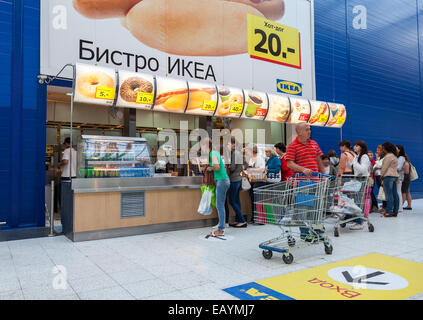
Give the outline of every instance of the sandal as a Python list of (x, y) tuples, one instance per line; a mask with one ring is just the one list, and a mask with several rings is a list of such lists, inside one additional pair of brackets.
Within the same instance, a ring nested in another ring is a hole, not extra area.
[(226, 240), (227, 239), (221, 237), (225, 237), (224, 236), (224, 231), (222, 231), (223, 233), (218, 235), (217, 235), (214, 233), (218, 231), (216, 230), (212, 231), (210, 234), (209, 233), (206, 237), (207, 240), (210, 236), (211, 237), (217, 238), (222, 240)]
[(246, 228), (247, 226), (247, 222), (243, 222), (245, 223), (237, 223), (232, 225), (231, 227), (238, 228)]

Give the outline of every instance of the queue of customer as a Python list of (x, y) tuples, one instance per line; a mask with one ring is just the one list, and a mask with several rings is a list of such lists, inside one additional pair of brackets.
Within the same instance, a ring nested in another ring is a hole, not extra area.
[[(367, 144), (362, 140), (355, 141), (352, 148), (349, 140), (343, 140), (338, 144), (341, 152), (339, 159), (334, 150), (330, 150), (328, 154), (324, 155), (316, 141), (310, 139), (311, 133), (310, 126), (304, 122), (296, 125), (297, 138), (286, 147), (282, 142), (265, 149), (265, 155), (259, 153), (257, 146), (245, 148), (246, 158), (244, 158), (236, 140), (233, 136), (228, 146), (231, 153), (230, 165), (225, 166), (221, 154), (216, 150), (212, 149), (211, 139), (206, 139), (208, 143), (203, 143), (201, 148), (208, 147), (210, 151), (209, 156), (210, 164), (205, 170), (213, 172), (216, 188), (216, 207), (218, 212), (219, 222), (217, 230), (212, 232), (212, 236), (223, 236), (228, 212), (225, 204), (227, 193), (229, 202), (235, 213), (235, 222), (228, 225), (237, 228), (247, 228), (247, 222), (242, 213), (240, 194), (243, 176), (248, 178), (250, 186), (249, 191), (252, 208), (250, 223), (262, 224), (254, 221), (254, 189), (270, 184), (285, 181), (295, 174), (303, 174), (310, 177), (314, 171), (337, 177), (336, 183), (341, 185), (343, 177), (370, 177), (370, 183), (364, 198), (365, 205), (364, 209), (365, 217), (371, 212), (380, 212), (385, 217), (396, 217), (407, 200), (407, 206), (403, 210), (412, 210), (411, 204), (410, 185), (411, 180), (410, 176), (411, 164), (403, 146), (386, 142), (376, 147), (376, 161), (372, 151), (368, 149)], [(323, 232), (323, 230), (310, 230), (306, 228), (300, 228), (301, 238), (306, 239)], [(375, 185), (379, 190), (383, 188), (385, 196), (380, 210), (375, 193)], [(349, 229), (354, 230), (361, 230), (363, 226), (363, 220), (357, 217)], [(343, 219), (348, 220), (350, 216), (346, 215)]]

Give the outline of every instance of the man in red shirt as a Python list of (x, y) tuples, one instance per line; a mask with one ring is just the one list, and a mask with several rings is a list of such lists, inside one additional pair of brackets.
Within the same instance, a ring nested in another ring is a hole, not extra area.
[(324, 154), (323, 153), (318, 145), (315, 141), (310, 139), (311, 133), (310, 125), (306, 123), (301, 123), (296, 125), (297, 138), (288, 145), (285, 158), (287, 162), (288, 167), (294, 171), (294, 173), (303, 173), (308, 176), (311, 176), (312, 172), (319, 172), (324, 173), (324, 169), (322, 161), (320, 156)]
[[(324, 154), (323, 153), (317, 143), (310, 139), (311, 133), (310, 125), (306, 123), (301, 123), (296, 125), (297, 138), (288, 145), (285, 158), (287, 162), (288, 167), (294, 171), (294, 174), (298, 173), (302, 173), (310, 177), (314, 171), (324, 173), (324, 168), (322, 160), (320, 156)], [(300, 238), (308, 242), (323, 241), (324, 239), (323, 233), (324, 235), (323, 225), (311, 229), (308, 227), (300, 227)]]

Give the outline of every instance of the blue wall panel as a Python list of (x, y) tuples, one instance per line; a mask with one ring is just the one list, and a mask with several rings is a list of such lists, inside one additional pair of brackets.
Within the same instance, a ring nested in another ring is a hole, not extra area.
[[(337, 1), (315, 0), (315, 42), (317, 99), (344, 103), (348, 109), (348, 117), (342, 131), (342, 137), (353, 142), (360, 139), (367, 141), (369, 149), (375, 150), (377, 145), (389, 141), (395, 144), (403, 144), (414, 165), (418, 170), (423, 167), (422, 149), (423, 126), (421, 66), (423, 28), (418, 20), (418, 16), (422, 17), (422, 0), (404, 0), (377, 1), (369, 0), (351, 0)], [(317, 140), (325, 153), (330, 149), (340, 150), (337, 145), (340, 139), (341, 131), (337, 129), (333, 131), (323, 128), (313, 129), (313, 138)], [(357, 14), (352, 11), (357, 4), (367, 8), (367, 29), (354, 29), (353, 21)], [(423, 195), (423, 182), (414, 181), (411, 190), (415, 195)], [(419, 2), (420, 10), (416, 7)]]

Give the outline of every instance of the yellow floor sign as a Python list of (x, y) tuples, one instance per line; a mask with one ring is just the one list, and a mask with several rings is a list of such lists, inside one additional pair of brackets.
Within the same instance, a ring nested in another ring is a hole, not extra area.
[[(407, 298), (423, 292), (423, 264), (379, 254), (370, 254), (288, 274), (224, 290), (241, 299), (261, 299), (260, 292), (264, 298), (272, 297), (276, 299), (319, 300), (397, 300)], [(252, 296), (250, 292), (256, 292)]]

